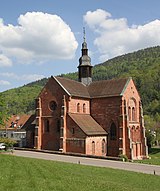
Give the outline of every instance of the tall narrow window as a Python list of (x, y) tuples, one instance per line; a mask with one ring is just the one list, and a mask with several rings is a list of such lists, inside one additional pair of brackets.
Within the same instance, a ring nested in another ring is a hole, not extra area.
[(102, 143), (102, 154), (105, 154), (105, 140), (103, 138)]
[(133, 106), (132, 111), (132, 121), (135, 121), (136, 120), (136, 116), (135, 109)]
[(80, 103), (78, 103), (77, 106), (77, 112), (80, 112)]
[(86, 113), (86, 104), (84, 102), (83, 107), (83, 113)]
[(131, 121), (131, 107), (128, 108), (129, 121)]
[(112, 123), (110, 129), (110, 140), (116, 140), (117, 134), (116, 126), (115, 123)]
[(96, 154), (95, 153), (95, 143), (96, 142), (92, 141), (92, 155)]
[(136, 100), (134, 98), (130, 98), (128, 103), (129, 107), (128, 112), (129, 117), (129, 121), (136, 121)]
[(60, 132), (61, 122), (60, 124), (60, 119), (57, 119), (57, 132)]
[(45, 120), (45, 132), (49, 132), (49, 120)]

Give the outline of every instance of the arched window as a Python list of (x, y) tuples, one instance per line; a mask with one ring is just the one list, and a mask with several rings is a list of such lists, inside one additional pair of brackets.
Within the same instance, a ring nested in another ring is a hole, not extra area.
[(83, 113), (86, 113), (86, 104), (84, 102), (83, 107)]
[(128, 108), (129, 121), (131, 121), (131, 107)]
[(80, 103), (78, 103), (77, 106), (77, 112), (80, 112)]
[(94, 156), (95, 152), (95, 143), (96, 142), (92, 141), (92, 153)]
[(110, 140), (116, 140), (117, 134), (116, 126), (115, 123), (112, 123), (110, 129)]
[(129, 121), (136, 121), (136, 100), (134, 98), (130, 98), (128, 104), (129, 104), (128, 109)]
[(102, 154), (105, 154), (105, 148), (106, 150), (105, 145), (105, 140), (103, 138), (102, 143)]
[(132, 121), (136, 121), (136, 116), (135, 109), (136, 108), (132, 107)]

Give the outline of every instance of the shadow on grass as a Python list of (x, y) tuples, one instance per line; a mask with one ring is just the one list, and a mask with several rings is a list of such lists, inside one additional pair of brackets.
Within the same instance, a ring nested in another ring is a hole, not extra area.
[(160, 153), (160, 148), (149, 148), (149, 154), (155, 154)]

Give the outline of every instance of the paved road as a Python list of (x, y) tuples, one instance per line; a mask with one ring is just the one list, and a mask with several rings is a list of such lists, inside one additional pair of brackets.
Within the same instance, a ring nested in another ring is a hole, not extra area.
[(34, 158), (49, 160), (59, 161), (64, 162), (74, 163), (86, 165), (103, 167), (107, 167), (116, 169), (120, 169), (125, 170), (139, 172), (149, 174), (155, 174), (160, 176), (160, 166), (154, 165), (150, 165), (135, 163), (123, 162), (106, 160), (102, 159), (97, 159), (82, 157), (70, 156), (54, 154), (50, 154), (46, 153), (29, 151), (15, 150), (14, 153), (14, 155), (18, 156)]

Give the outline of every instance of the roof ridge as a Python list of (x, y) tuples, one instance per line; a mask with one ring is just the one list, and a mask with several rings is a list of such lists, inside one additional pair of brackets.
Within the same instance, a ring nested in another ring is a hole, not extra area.
[(133, 77), (126, 77), (124, 78), (119, 78), (107, 79), (94, 81), (90, 84), (96, 83), (99, 82), (109, 81), (107, 82), (111, 81), (115, 81), (124, 80), (126, 79), (127, 80)]

